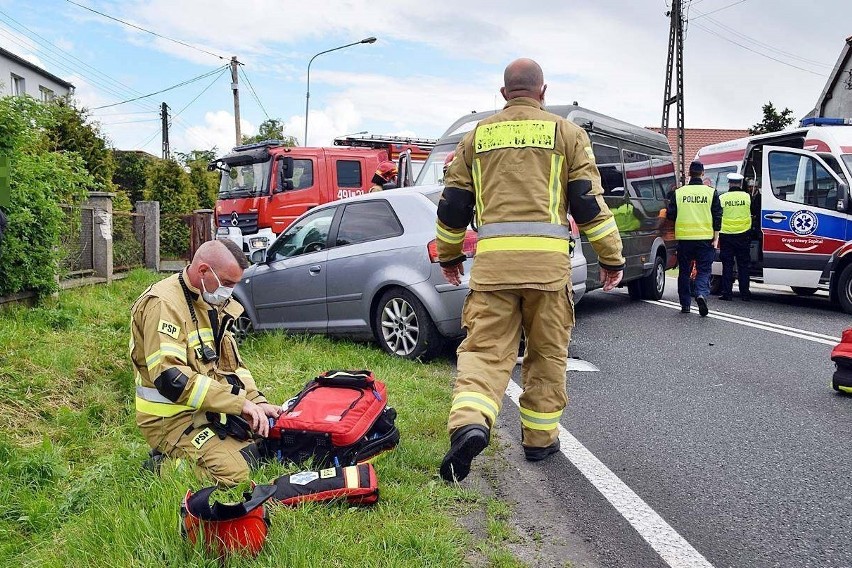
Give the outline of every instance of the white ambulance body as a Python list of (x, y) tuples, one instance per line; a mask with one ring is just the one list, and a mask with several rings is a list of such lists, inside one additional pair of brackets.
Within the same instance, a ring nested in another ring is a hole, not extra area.
[[(760, 233), (752, 244), (751, 279), (768, 284), (790, 286), (797, 294), (808, 295), (825, 289), (846, 313), (852, 313), (852, 207), (850, 203), (849, 184), (852, 179), (852, 120), (817, 117), (803, 120), (801, 128), (744, 138), (703, 147), (695, 158), (705, 164), (705, 173), (720, 194), (728, 191), (726, 173), (740, 172), (754, 199), (760, 199)], [(714, 281), (722, 272), (718, 262), (713, 264)]]

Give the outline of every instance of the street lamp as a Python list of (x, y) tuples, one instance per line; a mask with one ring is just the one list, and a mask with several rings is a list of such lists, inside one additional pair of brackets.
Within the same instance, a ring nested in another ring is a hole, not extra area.
[(308, 121), (309, 104), (310, 92), (310, 68), (314, 59), (320, 55), (345, 48), (360, 44), (371, 44), (376, 42), (376, 37), (369, 37), (362, 40), (319, 52), (310, 59), (307, 70), (306, 108), (305, 115), (305, 131), (303, 145), (307, 147)]

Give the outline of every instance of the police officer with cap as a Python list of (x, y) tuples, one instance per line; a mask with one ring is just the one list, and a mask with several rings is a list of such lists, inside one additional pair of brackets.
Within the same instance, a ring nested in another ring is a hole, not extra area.
[(678, 262), (679, 266), (678, 293), (681, 306), (681, 313), (689, 313), (691, 304), (690, 278), (694, 260), (697, 273), (695, 283), (696, 300), (701, 317), (707, 316), (708, 312), (707, 298), (710, 294), (709, 283), (718, 237), (722, 222), (722, 209), (718, 194), (714, 188), (704, 184), (702, 177), (704, 173), (704, 165), (698, 161), (693, 161), (689, 168), (690, 179), (687, 185), (679, 188), (669, 194), (666, 216), (670, 220), (675, 222), (675, 237), (678, 242)]
[(727, 177), (730, 190), (720, 197), (723, 213), (719, 242), (720, 248), (720, 259), (723, 267), (720, 300), (731, 301), (732, 295), (734, 262), (736, 259), (740, 296), (743, 301), (750, 301), (749, 282), (750, 258), (750, 246), (752, 227), (752, 211), (751, 196), (743, 187), (743, 175), (736, 173), (728, 173)]

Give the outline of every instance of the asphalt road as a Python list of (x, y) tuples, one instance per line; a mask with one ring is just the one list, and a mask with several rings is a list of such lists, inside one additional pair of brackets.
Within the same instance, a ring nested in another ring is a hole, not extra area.
[[(679, 313), (675, 281), (669, 278), (663, 303), (631, 302), (625, 291), (592, 292), (579, 303), (571, 354), (595, 364), (601, 372), (569, 372), (569, 405), (561, 424), (694, 549), (696, 560), (665, 561), (636, 527), (643, 519), (630, 523), (567, 457), (559, 454), (541, 464), (518, 463), (518, 468), (539, 468), (539, 482), (549, 489), (555, 509), (562, 511), (570, 532), (581, 537), (602, 567), (704, 566), (729, 567), (852, 567), (852, 397), (836, 395), (829, 385), (834, 366), (829, 359), (831, 339), (794, 332), (794, 336), (764, 329), (765, 322), (838, 338), (852, 319), (829, 305), (825, 295), (799, 299), (790, 292), (754, 288), (752, 302), (710, 300), (711, 317)], [(507, 400), (500, 421), (503, 432), (517, 434), (517, 408)], [(513, 379), (519, 382), (519, 366)]]

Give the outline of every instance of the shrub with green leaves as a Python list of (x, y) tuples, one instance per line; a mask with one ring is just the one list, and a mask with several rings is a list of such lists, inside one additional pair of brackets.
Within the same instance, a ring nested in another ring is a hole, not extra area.
[(55, 141), (50, 140), (49, 133), (59, 125), (56, 106), (41, 104), (30, 97), (2, 97), (0, 101), (0, 154), (10, 157), (10, 182), (11, 204), (8, 210), (8, 225), (0, 255), (0, 295), (6, 295), (30, 289), (40, 296), (51, 293), (57, 289), (55, 278), (62, 252), (58, 246), (65, 219), (60, 204), (79, 204), (86, 196), (88, 191), (102, 189), (86, 169), (85, 162), (77, 152), (55, 151)]
[(160, 231), (161, 254), (165, 257), (181, 257), (187, 253), (190, 243), (190, 228), (180, 217), (198, 208), (198, 198), (187, 173), (178, 163), (172, 160), (159, 160), (146, 167), (146, 178), (145, 199), (159, 201), (161, 214)]

